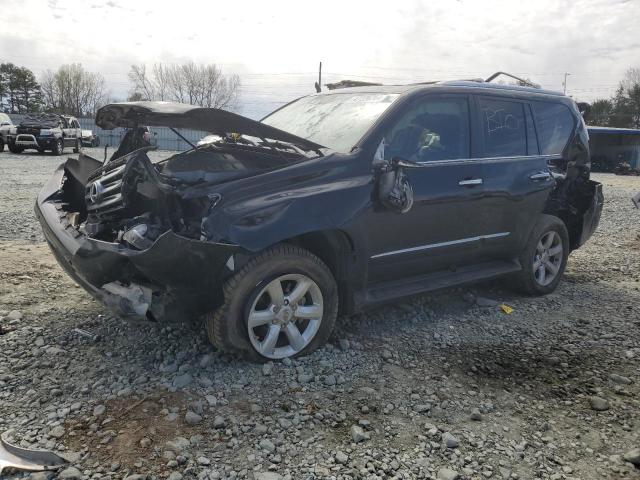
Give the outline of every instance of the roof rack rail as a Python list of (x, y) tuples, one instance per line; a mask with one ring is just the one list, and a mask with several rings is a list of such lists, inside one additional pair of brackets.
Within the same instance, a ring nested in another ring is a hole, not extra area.
[(483, 81), (488, 83), (490, 82), (499, 76), (502, 75), (510, 77), (520, 82), (521, 84), (535, 88), (539, 89), (542, 87), (538, 84), (534, 83), (530, 81), (509, 73), (501, 71), (498, 71), (493, 74)]

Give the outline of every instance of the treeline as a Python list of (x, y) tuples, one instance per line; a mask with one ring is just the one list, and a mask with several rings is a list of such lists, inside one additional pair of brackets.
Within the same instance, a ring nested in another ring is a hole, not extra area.
[[(112, 99), (104, 78), (100, 73), (89, 72), (79, 63), (62, 65), (55, 71), (47, 70), (37, 79), (33, 72), (27, 68), (9, 63), (0, 63), (0, 111), (8, 113), (25, 113), (48, 112), (68, 114), (76, 116), (93, 116), (98, 109)], [(129, 73), (131, 87), (128, 101), (157, 100), (173, 101), (205, 107), (231, 109), (235, 107), (239, 96), (240, 82), (238, 75), (225, 75), (216, 64), (197, 64), (192, 61), (182, 64), (168, 64), (156, 63), (148, 69), (144, 64), (132, 66)]]
[(32, 71), (24, 67), (17, 66), (12, 63), (0, 63), (0, 110), (9, 113), (24, 113), (41, 111), (44, 105), (40, 86), (36, 80), (36, 78)]
[(595, 126), (602, 126), (640, 129), (640, 68), (630, 68), (626, 73), (619, 85), (614, 96), (609, 99), (600, 99), (593, 102), (587, 119), (587, 124)]
[(216, 64), (197, 64), (192, 62), (181, 64), (169, 64), (155, 63), (149, 70), (145, 64), (131, 66), (129, 77), (132, 87), (130, 100), (150, 100), (173, 101), (211, 108), (217, 108), (232, 109), (236, 104), (239, 95), (240, 81), (238, 75), (225, 75)]
[(39, 83), (31, 70), (25, 67), (17, 66), (12, 63), (1, 63), (0, 68), (0, 111), (7, 113), (26, 113), (49, 112), (68, 114), (76, 116), (92, 116), (98, 108), (108, 102), (109, 95), (105, 87), (105, 81), (101, 74), (86, 71), (81, 64), (61, 65), (57, 71), (48, 70), (43, 73)]

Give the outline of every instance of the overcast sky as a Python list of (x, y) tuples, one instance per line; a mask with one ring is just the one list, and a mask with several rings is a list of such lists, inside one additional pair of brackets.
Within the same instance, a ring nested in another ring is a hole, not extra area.
[(563, 72), (569, 72), (567, 92), (581, 101), (610, 96), (627, 68), (640, 65), (640, 0), (590, 0), (518, 2), (514, 1), (435, 0), (425, 1), (249, 1), (235, 0), (231, 2), (198, 1), (52, 0), (0, 0), (3, 21), (0, 30), (0, 62), (8, 61), (29, 67), (38, 75), (63, 63), (80, 62), (88, 69), (102, 73), (114, 99), (124, 100), (130, 88), (127, 76), (131, 63), (176, 62), (190, 61), (216, 63), (226, 72), (239, 74), (243, 86), (239, 110), (255, 118), (296, 97), (312, 92), (319, 61), (323, 61), (323, 83), (347, 78), (388, 83), (404, 83), (431, 80), (484, 77), (499, 69), (528, 77), (550, 89), (562, 90)]

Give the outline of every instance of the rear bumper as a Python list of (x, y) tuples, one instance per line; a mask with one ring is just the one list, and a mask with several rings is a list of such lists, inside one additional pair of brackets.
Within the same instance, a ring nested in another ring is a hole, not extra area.
[(35, 213), (42, 226), (44, 235), (58, 262), (73, 279), (93, 296), (119, 315), (129, 317), (150, 317), (157, 318), (179, 314), (200, 314), (216, 308), (222, 301), (222, 284), (226, 275), (230, 273), (227, 264), (230, 256), (240, 250), (238, 246), (203, 242), (183, 237), (169, 231), (165, 232), (146, 250), (129, 249), (125, 244), (101, 241), (87, 237), (70, 223), (62, 202), (60, 189), (66, 169), (61, 165), (39, 194), (35, 206)]
[(601, 183), (590, 180), (588, 181), (592, 189), (592, 195), (589, 207), (585, 212), (582, 219), (582, 229), (578, 246), (580, 246), (587, 242), (598, 227), (603, 208), (604, 201), (604, 197)]

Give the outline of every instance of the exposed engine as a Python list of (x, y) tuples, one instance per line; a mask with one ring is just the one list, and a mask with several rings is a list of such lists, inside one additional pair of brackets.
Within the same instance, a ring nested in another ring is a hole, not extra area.
[(67, 179), (63, 189), (70, 223), (88, 237), (109, 242), (123, 242), (133, 249), (145, 250), (163, 233), (169, 230), (188, 238), (201, 239), (201, 227), (203, 218), (220, 199), (217, 195), (209, 194), (201, 198), (184, 199), (182, 194), (188, 188), (205, 184), (215, 184), (283, 166), (300, 160), (305, 156), (281, 144), (277, 150), (272, 143), (269, 147), (221, 141), (216, 144), (208, 144), (186, 152), (179, 153), (159, 162), (152, 163), (147, 154), (156, 147), (145, 146), (102, 165), (95, 159), (82, 155), (79, 160), (77, 169), (68, 168)]

